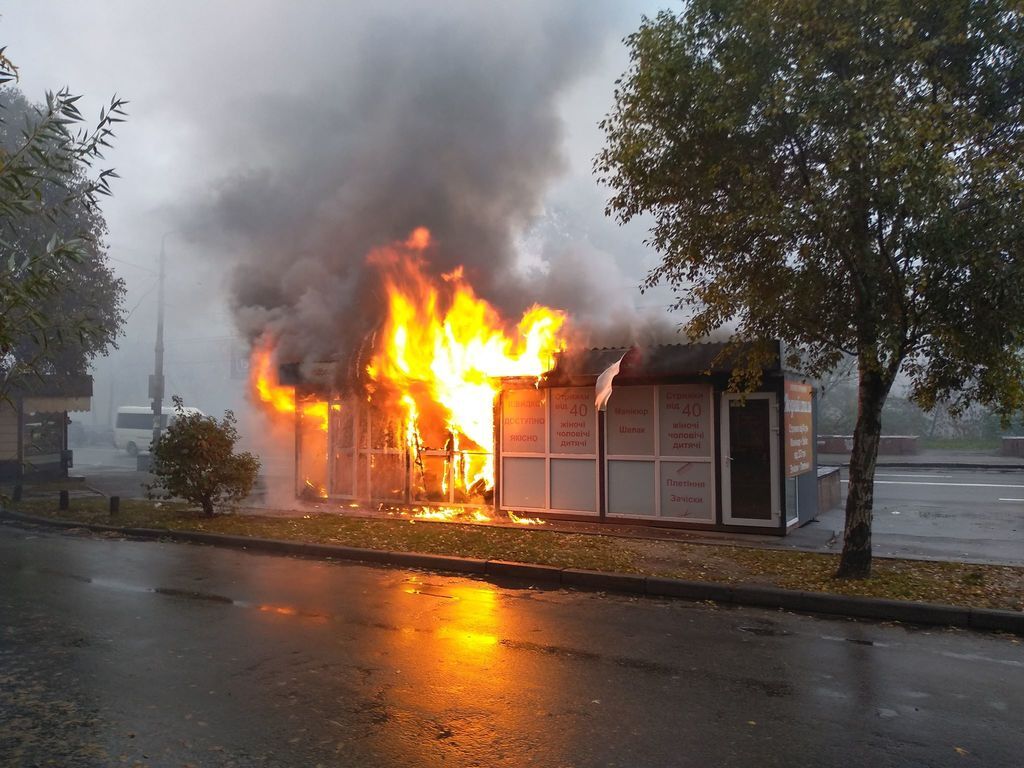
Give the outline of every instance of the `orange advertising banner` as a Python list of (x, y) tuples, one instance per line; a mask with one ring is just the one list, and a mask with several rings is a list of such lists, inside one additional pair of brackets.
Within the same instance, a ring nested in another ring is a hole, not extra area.
[(811, 385), (792, 381), (785, 381), (784, 428), (786, 477), (795, 477), (811, 471), (813, 467), (813, 458), (814, 442), (812, 405), (813, 391)]

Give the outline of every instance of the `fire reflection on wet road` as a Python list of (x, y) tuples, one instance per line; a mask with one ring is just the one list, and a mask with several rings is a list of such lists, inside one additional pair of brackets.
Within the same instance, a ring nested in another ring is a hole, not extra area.
[(1012, 765), (1024, 745), (1018, 726), (1024, 704), (1024, 653), (1012, 638), (958, 632), (921, 630), (662, 601), (500, 587), (482, 581), (424, 573), (269, 557), (209, 548), (61, 536), (4, 527), (0, 534), (0, 765), (202, 765), (486, 766), (851, 765), (957, 764), (965, 752), (985, 765)]

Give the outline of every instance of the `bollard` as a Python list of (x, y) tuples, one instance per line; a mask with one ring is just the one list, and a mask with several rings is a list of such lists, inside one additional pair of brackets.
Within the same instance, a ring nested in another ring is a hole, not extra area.
[(59, 510), (69, 510), (69, 492), (66, 490), (61, 490), (59, 498)]
[(109, 502), (109, 513), (111, 517), (117, 516), (119, 513), (120, 501), (120, 497), (115, 495), (110, 497)]
[(23, 486), (20, 484), (16, 484), (13, 489), (12, 496), (12, 501), (17, 502), (21, 502), (23, 495)]

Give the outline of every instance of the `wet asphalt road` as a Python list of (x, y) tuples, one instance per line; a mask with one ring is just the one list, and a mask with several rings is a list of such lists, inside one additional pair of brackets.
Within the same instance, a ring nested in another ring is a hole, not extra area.
[(497, 587), (482, 581), (407, 571), (263, 556), (223, 549), (76, 536), (0, 525), (0, 766), (196, 765), (203, 766), (1020, 766), (1024, 751), (1024, 644), (1015, 638), (947, 630), (925, 630), (648, 599)]

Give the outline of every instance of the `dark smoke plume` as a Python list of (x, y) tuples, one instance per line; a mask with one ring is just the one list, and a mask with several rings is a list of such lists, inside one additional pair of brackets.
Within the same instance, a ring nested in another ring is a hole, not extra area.
[[(509, 313), (518, 313), (550, 292), (515, 270), (515, 240), (536, 214), (545, 189), (562, 168), (557, 99), (607, 42), (609, 9), (587, 0), (537, 3), (405, 3), (359, 19), (358, 44), (312, 62), (313, 89), (297, 84), (294, 94), (273, 94), (284, 118), (258, 128), (265, 151), (251, 163), (254, 170), (227, 180), (217, 192), (204, 226), (244, 242), (244, 254), (232, 281), (234, 312), (242, 331), (252, 339), (268, 329), (278, 338), (282, 356), (294, 360), (349, 359), (380, 321), (385, 307), (375, 273), (364, 260), (372, 248), (405, 239), (414, 227), (428, 226), (437, 244), (431, 268), (439, 275), (461, 264), (479, 294)], [(558, 296), (593, 310), (593, 297), (566, 290)]]

